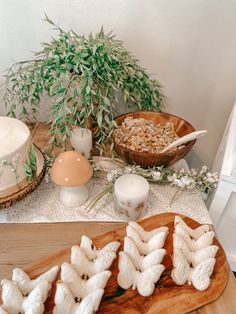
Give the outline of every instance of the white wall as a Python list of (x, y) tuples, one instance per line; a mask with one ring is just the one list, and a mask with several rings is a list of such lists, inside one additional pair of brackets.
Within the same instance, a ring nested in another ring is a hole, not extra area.
[[(82, 33), (96, 32), (103, 25), (107, 31), (113, 29), (119, 38), (125, 41), (126, 47), (130, 50), (140, 59), (142, 64), (163, 84), (165, 93), (167, 97), (167, 111), (180, 115), (189, 121), (198, 129), (209, 129), (209, 135), (198, 142), (193, 152), (189, 157), (192, 165), (198, 166), (202, 163), (211, 164), (236, 95), (236, 0), (97, 0), (0, 0), (0, 71), (10, 66), (13, 60), (23, 60), (31, 57), (30, 51), (39, 50), (41, 41), (47, 41), (54, 33), (49, 25), (42, 21), (45, 12), (51, 18), (65, 29), (70, 28)], [(4, 113), (4, 106), (0, 104), (0, 113)]]

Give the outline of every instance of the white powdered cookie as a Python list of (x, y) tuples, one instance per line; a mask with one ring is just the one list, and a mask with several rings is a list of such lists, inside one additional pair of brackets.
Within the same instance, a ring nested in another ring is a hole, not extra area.
[(210, 278), (213, 272), (216, 259), (214, 258), (208, 258), (200, 263), (192, 270), (191, 277), (191, 281), (193, 285), (197, 290), (202, 291), (206, 290), (209, 287), (210, 283)]
[(181, 285), (187, 282), (193, 285), (197, 290), (202, 291), (208, 288), (210, 284), (210, 277), (213, 273), (215, 262), (215, 256), (218, 250), (218, 246), (212, 245), (215, 233), (209, 230), (209, 226), (204, 225), (199, 227), (196, 229), (191, 229), (180, 217), (176, 216), (175, 219), (175, 231), (173, 235), (173, 244), (174, 252), (172, 258), (173, 264), (172, 277), (176, 284)]
[(104, 291), (103, 289), (98, 289), (89, 294), (79, 303), (77, 300), (72, 294), (70, 290), (65, 283), (58, 283), (57, 286), (55, 297), (55, 304), (56, 304), (53, 311), (53, 314), (92, 314), (97, 311), (103, 295)]
[(2, 288), (2, 299), (3, 303), (0, 307), (0, 314), (5, 312), (12, 314), (27, 313), (38, 314), (43, 313), (44, 309), (44, 303), (46, 300), (51, 289), (52, 282), (54, 281), (57, 275), (59, 268), (60, 267), (56, 266), (35, 279), (31, 279), (22, 269), (18, 268), (14, 269), (12, 276), (12, 281), (3, 279), (1, 282)]
[(95, 275), (88, 279), (82, 279), (71, 264), (67, 263), (63, 263), (61, 267), (61, 281), (66, 284), (68, 288), (69, 288), (73, 296), (76, 297), (79, 302), (83, 299), (89, 294), (95, 290), (100, 289), (104, 289), (110, 276), (111, 276), (111, 272), (107, 270), (99, 273)]
[(97, 249), (91, 240), (84, 235), (81, 240), (81, 246), (73, 246), (71, 249), (71, 264), (67, 263), (63, 263), (61, 267), (61, 281), (57, 284), (57, 288), (55, 298), (55, 303), (54, 314), (93, 314), (98, 308), (107, 282), (112, 273), (108, 270), (112, 264), (116, 256), (116, 252), (120, 245), (120, 243), (115, 241), (108, 244), (100, 250)]
[(119, 260), (118, 267), (119, 271), (117, 279), (119, 286), (125, 289), (132, 287), (132, 289), (137, 289), (140, 295), (145, 296), (149, 296), (154, 292), (155, 286), (165, 268), (161, 263), (166, 253), (166, 250), (162, 248), (168, 234), (168, 228), (164, 227), (156, 228), (149, 232), (144, 230), (141, 226), (134, 222), (130, 222), (126, 229), (127, 236), (124, 240), (124, 251), (119, 253)]
[(59, 270), (59, 266), (55, 266), (35, 279), (31, 280), (31, 279), (22, 269), (18, 268), (13, 269), (12, 280), (15, 282), (22, 292), (25, 295), (31, 292), (36, 286), (42, 282), (46, 281), (50, 283), (52, 283), (55, 279)]
[[(132, 229), (136, 230), (140, 237), (142, 241), (147, 242), (157, 234), (159, 234), (161, 232), (166, 232), (168, 235), (168, 227), (165, 226), (156, 228), (150, 231), (147, 231), (142, 228), (138, 223), (134, 222), (130, 221), (132, 222), (129, 222), (129, 227), (132, 227)], [(127, 234), (128, 236), (128, 233)]]
[(175, 282), (178, 285), (182, 285), (186, 283), (188, 281), (189, 284), (191, 284), (190, 276), (191, 272), (190, 264), (184, 254), (178, 249), (174, 249), (174, 252), (172, 258), (173, 268), (171, 274), (172, 278)]
[[(127, 236), (131, 238), (139, 251), (140, 254), (145, 255), (149, 254), (150, 253), (155, 250), (162, 248), (165, 242), (166, 238), (168, 234), (168, 228), (163, 230), (160, 230), (154, 234), (146, 243), (137, 231), (130, 226), (127, 226), (126, 230)], [(163, 228), (165, 227), (160, 227)]]
[(165, 268), (164, 266), (160, 264), (150, 267), (146, 270), (142, 272), (138, 271), (128, 256), (125, 252), (120, 252), (119, 255), (119, 266), (118, 264), (119, 271), (117, 279), (119, 286), (125, 289), (132, 287), (132, 290), (137, 289), (140, 295), (145, 296), (149, 296), (153, 293), (155, 288), (155, 284), (159, 279), (161, 275)]
[(96, 258), (103, 256), (110, 252), (116, 253), (117, 249), (119, 248), (120, 244), (118, 241), (111, 242), (109, 243), (101, 249), (99, 251), (93, 243), (91, 239), (90, 239), (86, 236), (82, 236), (81, 241), (80, 248), (82, 248), (88, 258), (88, 259), (93, 260)]
[(71, 249), (71, 263), (79, 275), (82, 276), (91, 277), (110, 268), (116, 256), (116, 253), (112, 252), (107, 252), (106, 254), (99, 257), (91, 261), (88, 258), (83, 249), (78, 246), (73, 246)]
[(44, 311), (44, 303), (47, 298), (51, 288), (51, 284), (46, 281), (40, 283), (30, 292), (28, 296), (24, 296), (21, 291), (17, 286), (17, 284), (12, 281), (6, 280), (1, 280), (2, 290), (2, 299), (3, 303), (0, 307), (0, 313), (17, 314), (22, 313), (31, 314), (29, 313), (36, 314), (42, 314)]
[(131, 238), (127, 237), (125, 237), (124, 242), (124, 251), (129, 257), (134, 265), (138, 270), (143, 271), (149, 268), (150, 267), (161, 263), (166, 253), (166, 249), (157, 249), (145, 256), (141, 256), (136, 246)]
[[(215, 257), (216, 254), (218, 250), (218, 248), (216, 245), (212, 245), (204, 246), (202, 249), (194, 251), (195, 250), (191, 250), (191, 248), (180, 235), (174, 233), (173, 236), (173, 246), (175, 249), (179, 249), (185, 256), (190, 264), (194, 267), (198, 264), (202, 262), (204, 260), (211, 257)], [(194, 241), (196, 240), (191, 240)]]
[(206, 232), (197, 238), (193, 239), (191, 239), (190, 235), (184, 232), (182, 232), (183, 230), (181, 225), (176, 225), (175, 232), (177, 235), (184, 239), (184, 240), (187, 244), (191, 250), (196, 251), (206, 247), (212, 244), (215, 234), (213, 231), (210, 231)]
[(206, 232), (210, 231), (209, 230), (209, 226), (207, 225), (202, 225), (195, 229), (190, 228), (183, 220), (180, 216), (175, 216), (175, 220), (174, 225), (175, 223), (175, 229), (177, 225), (180, 225), (191, 238), (196, 239), (197, 239)]

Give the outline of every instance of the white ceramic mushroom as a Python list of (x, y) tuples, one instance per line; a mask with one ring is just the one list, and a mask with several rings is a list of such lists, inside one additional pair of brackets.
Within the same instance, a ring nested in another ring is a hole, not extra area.
[(52, 166), (51, 173), (51, 178), (54, 183), (61, 186), (59, 196), (59, 198), (62, 204), (68, 207), (77, 207), (83, 204), (87, 201), (88, 197), (88, 189), (87, 184), (91, 177), (93, 172), (90, 164), (86, 158), (78, 152), (74, 151), (66, 151), (58, 156), (55, 160)]

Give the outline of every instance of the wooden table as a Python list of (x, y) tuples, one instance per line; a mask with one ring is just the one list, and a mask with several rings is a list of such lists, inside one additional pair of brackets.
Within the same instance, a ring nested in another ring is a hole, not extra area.
[[(90, 237), (106, 232), (121, 226), (121, 223), (81, 222), (73, 222), (71, 223), (53, 223), (31, 224), (4, 224), (0, 225), (0, 279), (5, 278), (11, 278), (12, 269), (16, 267), (24, 267), (29, 264), (35, 262), (46, 255), (49, 255), (67, 246), (71, 246), (79, 241), (81, 236), (85, 234)], [(228, 285), (221, 297), (217, 300), (191, 313), (200, 314), (232, 314), (236, 313), (236, 282), (232, 273), (230, 273)], [(32, 131), (33, 141), (41, 148), (45, 147), (47, 140), (47, 127), (43, 124), (37, 123)]]
[[(0, 279), (5, 278), (10, 278), (12, 269), (15, 267), (24, 267), (29, 264), (64, 247), (73, 245), (79, 241), (81, 236), (85, 234), (90, 237), (109, 231), (118, 227), (122, 226), (122, 223), (76, 222), (70, 223), (53, 223), (31, 224), (4, 224), (0, 225)], [(191, 313), (206, 314), (232, 314), (236, 313), (236, 282), (232, 273), (230, 273), (227, 287), (219, 299)]]

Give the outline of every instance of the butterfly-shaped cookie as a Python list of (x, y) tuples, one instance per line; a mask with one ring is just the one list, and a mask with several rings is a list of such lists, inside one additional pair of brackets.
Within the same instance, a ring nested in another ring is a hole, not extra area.
[(188, 281), (188, 283), (193, 285), (196, 289), (202, 291), (208, 288), (210, 284), (210, 277), (213, 273), (215, 262), (216, 262), (215, 257), (218, 250), (218, 246), (212, 245), (215, 234), (213, 231), (209, 231), (209, 226), (205, 225), (199, 227), (195, 229), (191, 229), (180, 217), (176, 216), (175, 219), (175, 231), (173, 235), (173, 246), (174, 250), (172, 258), (173, 264), (173, 269), (171, 275), (176, 284), (181, 285)]
[(63, 263), (61, 267), (61, 281), (57, 284), (57, 288), (55, 298), (55, 303), (56, 305), (53, 313), (60, 314), (77, 314), (81, 313), (86, 314), (94, 313), (98, 308), (106, 285), (111, 273), (108, 269), (111, 265), (116, 256), (116, 252), (120, 245), (120, 243), (116, 241), (108, 244), (100, 250), (97, 249), (91, 240), (87, 237), (83, 235), (80, 246), (73, 246), (71, 249), (71, 264), (67, 263)]
[(86, 296), (82, 301), (77, 299), (72, 293), (65, 283), (58, 283), (57, 286), (55, 297), (55, 306), (53, 312), (53, 314), (92, 314), (97, 311), (104, 291), (103, 289), (99, 289), (95, 290)]
[(179, 249), (185, 256), (190, 264), (194, 267), (198, 264), (207, 259), (211, 257), (214, 258), (218, 250), (218, 246), (214, 245), (209, 245), (199, 250), (195, 251), (191, 251), (191, 250), (188, 245), (182, 237), (178, 234), (173, 234), (173, 245), (175, 249)]
[(180, 216), (175, 216), (175, 222), (174, 220), (175, 230), (176, 230), (177, 225), (180, 225), (182, 228), (191, 238), (196, 239), (197, 239), (204, 234), (204, 233), (209, 231), (209, 226), (207, 225), (202, 225), (195, 229), (190, 228), (184, 221)]
[(5, 279), (1, 281), (2, 289), (2, 299), (3, 303), (0, 307), (0, 313), (17, 314), (21, 313), (30, 314), (42, 314), (44, 311), (44, 303), (48, 296), (49, 292), (51, 288), (51, 284), (46, 281), (40, 283), (30, 292), (28, 296), (24, 296), (21, 291), (18, 287), (17, 284), (12, 281), (6, 280)]
[(72, 265), (68, 263), (63, 263), (61, 266), (61, 281), (66, 284), (69, 289), (74, 297), (75, 297), (79, 300), (83, 299), (92, 292), (98, 289), (104, 289), (110, 276), (111, 276), (111, 272), (107, 270), (99, 273), (95, 275), (88, 279), (82, 279), (78, 274)]
[(150, 267), (161, 263), (166, 253), (166, 249), (157, 249), (145, 256), (141, 256), (136, 246), (131, 238), (125, 236), (124, 241), (124, 251), (129, 257), (133, 263), (137, 270), (143, 271), (149, 268)]
[(94, 244), (93, 243), (91, 239), (90, 239), (86, 236), (82, 236), (80, 246), (80, 248), (82, 248), (87, 256), (90, 260), (93, 260), (100, 257), (105, 255), (110, 252), (116, 253), (117, 249), (119, 248), (120, 244), (118, 241), (111, 242), (109, 243), (101, 249), (98, 250)]
[(119, 252), (119, 263), (118, 265), (119, 271), (117, 279), (118, 285), (124, 289), (132, 288), (132, 290), (137, 289), (140, 295), (145, 296), (149, 296), (153, 293), (155, 288), (155, 284), (159, 279), (161, 275), (165, 268), (164, 266), (160, 264), (150, 267), (146, 270), (142, 272), (138, 271), (127, 254), (124, 252)]
[(165, 229), (158, 232), (146, 242), (144, 242), (137, 231), (130, 226), (127, 226), (126, 230), (127, 236), (131, 238), (136, 246), (140, 254), (145, 255), (147, 255), (153, 251), (162, 248), (165, 242), (166, 238), (168, 234), (168, 228), (167, 230)]
[(190, 235), (183, 229), (181, 225), (177, 224), (175, 228), (175, 234), (177, 234), (182, 237), (192, 251), (196, 251), (204, 248), (212, 244), (215, 234), (213, 231), (207, 231), (197, 238), (193, 239), (191, 239)]
[(102, 255), (94, 260), (92, 261), (89, 259), (82, 248), (78, 246), (73, 246), (71, 249), (71, 263), (78, 274), (82, 277), (91, 277), (110, 268), (114, 259), (115, 259), (116, 255), (114, 252), (108, 252), (104, 255)]
[(208, 258), (200, 263), (192, 270), (191, 275), (191, 281), (193, 285), (197, 290), (202, 291), (206, 290), (209, 287), (210, 283), (210, 278), (214, 270), (214, 267), (216, 260), (215, 258)]
[(191, 284), (191, 280), (190, 277), (191, 271), (190, 264), (185, 256), (182, 252), (182, 251), (178, 249), (174, 249), (172, 260), (173, 268), (171, 274), (172, 279), (174, 280), (177, 285), (182, 285), (186, 283), (188, 281), (189, 284)]
[(172, 260), (173, 260), (173, 269), (171, 275), (173, 279), (178, 285), (182, 285), (186, 282), (193, 285), (197, 290), (202, 291), (206, 290), (210, 284), (210, 278), (213, 272), (215, 263), (216, 262), (215, 258), (208, 258), (204, 260), (197, 265), (193, 268), (191, 268), (189, 262), (181, 251), (175, 248)]
[(46, 272), (42, 274), (35, 279), (31, 279), (22, 269), (18, 268), (13, 269), (12, 280), (15, 282), (22, 292), (25, 295), (29, 293), (40, 283), (44, 281), (49, 281), (47, 282), (52, 283), (55, 279), (59, 270), (59, 266), (55, 266)]
[(165, 226), (156, 228), (150, 231), (147, 231), (143, 229), (140, 225), (136, 223), (131, 221), (132, 222), (129, 222), (128, 226), (135, 230), (139, 235), (141, 240), (145, 242), (147, 242), (157, 234), (161, 233), (159, 232), (164, 232), (168, 233), (168, 227)]

